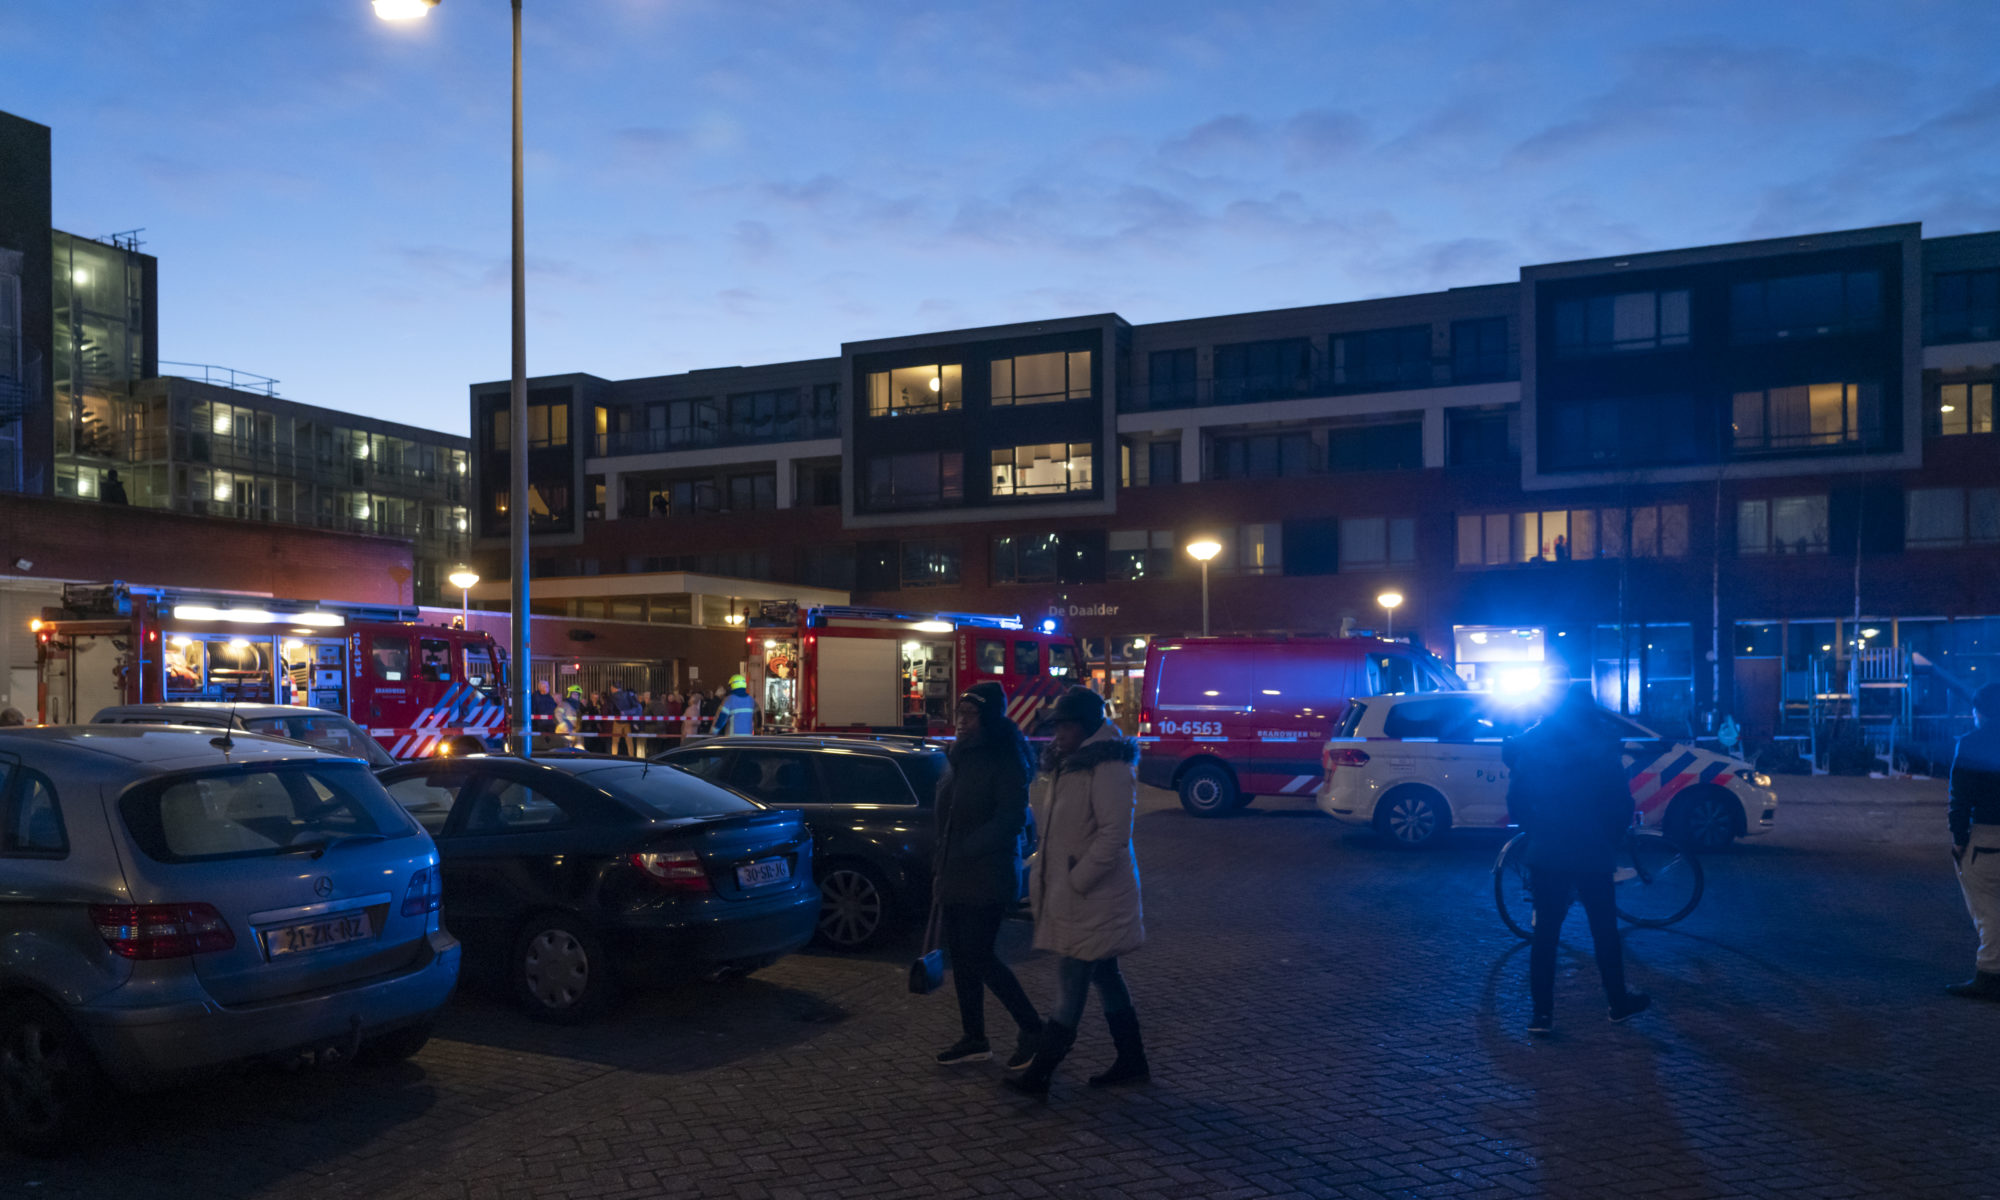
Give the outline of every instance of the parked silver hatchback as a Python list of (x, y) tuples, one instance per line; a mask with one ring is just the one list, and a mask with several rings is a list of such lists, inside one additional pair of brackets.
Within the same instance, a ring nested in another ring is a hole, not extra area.
[(0, 1029), (0, 1134), (29, 1151), (53, 1151), (81, 1134), (105, 1086), (152, 1089), (188, 1073), (248, 1059), (334, 1049), (349, 1057), (393, 1059), (416, 1053), (458, 979), (460, 946), (440, 925), (438, 858), (429, 836), (384, 792), (364, 763), (281, 739), (248, 733), (149, 726), (90, 725), (0, 731)]

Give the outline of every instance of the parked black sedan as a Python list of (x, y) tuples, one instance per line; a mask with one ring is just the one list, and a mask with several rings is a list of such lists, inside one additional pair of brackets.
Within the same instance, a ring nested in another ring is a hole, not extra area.
[(818, 928), (822, 942), (842, 950), (866, 949), (903, 921), (921, 921), (929, 905), (934, 838), (933, 801), (946, 764), (943, 746), (918, 739), (788, 735), (723, 737), (664, 752), (656, 759), (737, 790), (773, 808), (799, 810), (810, 825), (817, 845), (816, 866), (823, 902)]
[(813, 877), (812, 834), (798, 813), (774, 811), (734, 792), (661, 765), (614, 758), (579, 757), (529, 761), (503, 755), (416, 761), (380, 773), (384, 787), (432, 833), (443, 869), (443, 921), (464, 944), (471, 960), (501, 965), (522, 1006), (534, 1017), (557, 1022), (579, 1022), (605, 1010), (623, 984), (761, 967), (805, 945), (815, 932), (820, 904)]

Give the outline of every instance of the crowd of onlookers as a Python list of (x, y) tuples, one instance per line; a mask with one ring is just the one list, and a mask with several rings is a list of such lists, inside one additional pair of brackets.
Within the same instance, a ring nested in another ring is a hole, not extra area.
[(666, 737), (681, 740), (715, 734), (715, 720), (731, 690), (726, 684), (708, 692), (694, 687), (657, 694), (613, 686), (612, 690), (586, 693), (574, 684), (557, 696), (547, 682), (538, 683), (531, 702), (534, 731), (554, 735), (580, 747), (615, 754), (642, 755), (645, 743), (637, 739)]

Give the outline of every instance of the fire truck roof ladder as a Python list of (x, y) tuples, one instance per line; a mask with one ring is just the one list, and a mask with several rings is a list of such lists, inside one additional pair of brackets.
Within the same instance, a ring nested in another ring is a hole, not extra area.
[(1021, 618), (1017, 615), (1005, 615), (952, 612), (913, 612), (890, 609), (853, 606), (815, 606), (806, 610), (808, 625), (820, 625), (828, 618), (873, 619), (913, 622), (928, 621), (946, 621), (956, 626), (1012, 630), (1023, 629)]

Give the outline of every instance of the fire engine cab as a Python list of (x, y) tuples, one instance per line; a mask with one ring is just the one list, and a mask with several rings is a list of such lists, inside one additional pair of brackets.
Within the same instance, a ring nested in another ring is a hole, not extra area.
[(504, 710), (504, 655), (488, 633), (415, 624), (416, 608), (320, 604), (114, 585), (65, 588), (63, 604), (34, 623), (38, 649), (38, 720), (45, 724), (83, 723), (112, 705), (198, 701), (285, 704), (326, 709), (350, 717), (399, 760), (445, 752), (468, 753), (501, 743), (509, 729)]
[(805, 607), (776, 601), (746, 620), (746, 679), (762, 711), (766, 729), (808, 732), (906, 732), (929, 736), (950, 734), (956, 697), (978, 681), (998, 681), (1007, 693), (1009, 715), (1031, 734), (1041, 712), (1063, 689), (1082, 681), (1080, 648), (1073, 637), (1056, 633), (1052, 621), (1037, 629), (1026, 628), (1018, 616), (966, 613), (927, 613), (844, 606)]

